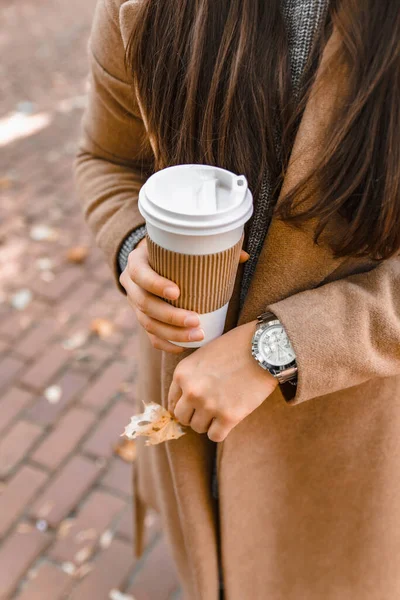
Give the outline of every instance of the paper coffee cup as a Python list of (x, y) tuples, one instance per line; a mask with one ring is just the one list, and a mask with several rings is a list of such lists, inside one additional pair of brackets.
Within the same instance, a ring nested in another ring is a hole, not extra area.
[(148, 179), (139, 192), (139, 209), (146, 221), (149, 258), (150, 265), (159, 274), (175, 282), (181, 290), (180, 297), (174, 301), (168, 301), (171, 305), (198, 312), (205, 337), (202, 342), (174, 343), (183, 347), (199, 347), (223, 334), (229, 301), (232, 295), (243, 239), (244, 225), (251, 217), (253, 210), (253, 199), (245, 177), (217, 167), (205, 165), (186, 164), (169, 167), (156, 172)]

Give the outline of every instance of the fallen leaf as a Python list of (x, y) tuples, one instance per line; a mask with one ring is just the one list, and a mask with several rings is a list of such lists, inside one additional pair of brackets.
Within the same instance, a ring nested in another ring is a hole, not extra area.
[(74, 557), (74, 561), (77, 563), (82, 563), (87, 562), (88, 558), (89, 559), (93, 552), (93, 548), (89, 546), (86, 546), (77, 552)]
[(30, 236), (32, 240), (37, 241), (54, 241), (58, 239), (59, 233), (55, 229), (43, 224), (39, 224), (41, 225), (36, 225), (31, 228), (30, 232)]
[(123, 593), (116, 589), (112, 589), (109, 594), (109, 600), (135, 600), (135, 599), (132, 595), (128, 595)]
[(114, 454), (118, 455), (121, 459), (128, 463), (132, 463), (135, 461), (137, 452), (135, 440), (124, 439), (114, 447)]
[(86, 343), (88, 337), (88, 333), (85, 331), (79, 331), (75, 333), (70, 337), (62, 342), (62, 347), (65, 349), (69, 350), (73, 350), (78, 348), (85, 344), (85, 341)]
[(17, 525), (16, 530), (19, 533), (24, 534), (31, 533), (33, 530), (33, 526), (27, 523), (21, 523)]
[(28, 572), (26, 578), (30, 581), (35, 580), (38, 575), (39, 570), (38, 566), (34, 566), (36, 567), (32, 567)]
[(54, 503), (52, 502), (45, 502), (47, 503), (43, 504), (37, 512), (38, 516), (42, 519), (46, 518), (54, 507)]
[(77, 543), (81, 543), (87, 541), (96, 539), (96, 538), (98, 534), (96, 529), (92, 528), (88, 529), (77, 532), (75, 536), (75, 542)]
[(48, 113), (39, 113), (35, 115), (30, 115), (17, 112), (6, 115), (0, 119), (0, 147), (3, 147), (10, 143), (33, 135), (49, 126), (53, 117)]
[(16, 309), (21, 311), (25, 309), (29, 305), (32, 300), (32, 293), (28, 288), (24, 288), (15, 293), (11, 298), (11, 303), (12, 307)]
[(0, 177), (0, 190), (6, 190), (12, 187), (12, 180), (8, 177)]
[(50, 271), (53, 267), (55, 262), (51, 259), (46, 257), (42, 257), (42, 258), (37, 259), (35, 263), (38, 270), (43, 271)]
[(90, 330), (101, 338), (105, 338), (109, 337), (113, 334), (115, 329), (114, 324), (110, 321), (106, 319), (102, 318), (97, 318), (91, 321)]
[(101, 536), (99, 542), (99, 544), (102, 549), (106, 549), (110, 546), (114, 536), (112, 531), (110, 530), (106, 530)]
[(73, 563), (69, 562), (63, 562), (61, 566), (62, 570), (67, 574), (71, 576), (74, 576), (77, 570), (77, 568)]
[(131, 440), (135, 439), (140, 436), (144, 436), (148, 438), (144, 445), (155, 445), (164, 442), (168, 440), (177, 439), (186, 434), (186, 432), (181, 424), (162, 406), (153, 402), (148, 403), (144, 403), (145, 409), (144, 413), (132, 417), (130, 423), (125, 429), (122, 435)]
[(69, 249), (66, 254), (66, 257), (69, 262), (76, 264), (80, 264), (84, 263), (89, 253), (89, 248), (85, 246), (76, 246)]
[(129, 393), (132, 389), (132, 384), (128, 382), (122, 382), (118, 387), (118, 391), (122, 393)]
[(68, 536), (71, 529), (75, 522), (75, 519), (65, 519), (60, 525), (57, 531), (57, 538), (62, 539)]
[(49, 387), (45, 389), (44, 394), (45, 397), (50, 404), (56, 404), (60, 401), (62, 393), (62, 390), (60, 386), (55, 385)]
[(36, 522), (36, 529), (41, 532), (43, 532), (47, 531), (48, 527), (48, 524), (46, 520), (42, 519), (41, 519)]

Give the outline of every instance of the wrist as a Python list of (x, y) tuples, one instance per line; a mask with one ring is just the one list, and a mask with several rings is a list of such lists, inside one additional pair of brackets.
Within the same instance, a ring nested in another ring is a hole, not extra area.
[(258, 320), (254, 320), (239, 327), (242, 331), (241, 347), (242, 347), (245, 354), (248, 365), (248, 375), (254, 379), (258, 379), (261, 385), (265, 385), (268, 384), (268, 390), (271, 391), (271, 385), (274, 390), (278, 385), (278, 381), (269, 371), (264, 369), (255, 361), (251, 351), (253, 338), (258, 324)]
[(146, 237), (144, 237), (136, 244), (136, 248), (141, 247), (143, 245), (147, 245), (147, 242)]

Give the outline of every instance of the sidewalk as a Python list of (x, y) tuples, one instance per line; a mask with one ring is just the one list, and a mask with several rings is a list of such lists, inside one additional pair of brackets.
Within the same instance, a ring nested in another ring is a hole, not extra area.
[(176, 574), (156, 516), (150, 512), (147, 519), (147, 548), (144, 557), (135, 564), (132, 551), (131, 482), (134, 447), (121, 445), (120, 433), (134, 411), (135, 383), (136, 325), (131, 307), (117, 290), (104, 259), (94, 244), (84, 223), (72, 183), (71, 163), (75, 153), (86, 90), (86, 46), (95, 0), (41, 0), (4, 0), (0, 9), (1, 30), (0, 37), (2, 93), (0, 109), (0, 600), (178, 600), (180, 596)]

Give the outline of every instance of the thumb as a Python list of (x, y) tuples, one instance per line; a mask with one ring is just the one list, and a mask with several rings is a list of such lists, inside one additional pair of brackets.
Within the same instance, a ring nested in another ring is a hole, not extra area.
[(242, 250), (241, 251), (239, 262), (241, 264), (247, 262), (250, 257), (250, 256), (246, 251)]

